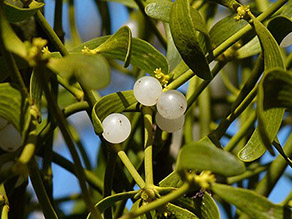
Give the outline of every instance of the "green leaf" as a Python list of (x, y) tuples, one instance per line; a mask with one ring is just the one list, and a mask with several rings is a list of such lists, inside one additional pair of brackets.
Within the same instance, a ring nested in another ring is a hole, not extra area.
[(287, 108), (292, 111), (292, 76), (291, 72), (282, 70), (283, 69), (275, 69), (266, 73), (266, 75), (263, 79), (264, 101), (263, 100), (264, 110), (266, 110), (272, 108), (282, 107)]
[(183, 183), (179, 174), (175, 171), (172, 172), (166, 177), (161, 181), (159, 182), (159, 186), (164, 187), (173, 187), (177, 188)]
[(107, 116), (112, 113), (116, 113), (124, 111), (127, 108), (131, 105), (138, 102), (134, 96), (132, 90), (128, 90), (130, 91), (125, 91), (113, 93), (103, 97), (95, 104), (92, 113), (92, 118), (95, 132), (99, 135), (103, 132), (102, 126), (101, 125), (101, 121)]
[(236, 11), (236, 10), (240, 5), (241, 7), (240, 3), (239, 3), (235, 0), (207, 0), (210, 2), (214, 2), (222, 5), (229, 8), (230, 9)]
[(21, 8), (9, 3), (5, 1), (4, 2), (4, 11), (7, 18), (9, 22), (13, 23), (15, 22), (19, 22), (27, 19), (33, 15), (46, 4), (33, 0), (29, 5), (29, 7), (27, 8)]
[[(249, 162), (253, 161), (257, 159), (263, 155), (267, 148), (272, 154), (273, 152), (270, 145), (275, 138), (277, 134), (281, 124), (284, 113), (284, 109), (277, 108), (266, 110), (263, 109), (263, 86), (261, 82), (258, 91), (258, 99), (257, 110), (258, 120), (259, 124), (249, 140), (245, 146), (239, 151), (238, 156), (242, 161)], [(254, 18), (253, 20), (254, 24), (255, 30), (259, 38), (264, 56), (265, 74), (271, 69), (277, 68), (280, 69), (284, 69), (284, 64), (279, 47), (276, 41), (271, 34), (263, 24)]]
[(0, 9), (0, 32), (2, 40), (4, 45), (7, 50), (14, 53), (19, 56), (23, 58), (26, 58), (27, 52), (26, 46), (24, 44), (16, 35), (8, 22), (1, 11), (1, 7)]
[[(163, 73), (168, 74), (169, 72), (169, 65), (167, 60), (165, 56), (163, 55), (155, 48), (149, 43), (145, 41), (138, 38), (132, 38), (132, 46), (130, 64), (141, 69), (154, 76), (154, 72), (156, 68), (161, 68)], [(77, 53), (81, 53), (81, 51), (86, 45), (90, 49), (94, 49), (106, 41), (111, 36), (104, 36), (86, 42), (74, 48), (71, 52)], [(109, 58), (116, 59), (123, 61), (125, 60), (125, 53), (119, 50), (114, 54), (102, 53), (105, 57)]]
[(179, 198), (173, 202), (175, 204), (179, 206), (192, 212), (201, 219), (208, 219), (210, 218), (215, 219), (219, 219), (220, 217), (219, 210), (215, 202), (211, 196), (208, 192), (204, 192), (200, 191), (196, 195), (196, 197), (186, 198), (188, 197), (183, 197)]
[(270, 202), (267, 198), (262, 196), (255, 192), (250, 190), (240, 188), (236, 188), (229, 186), (221, 184), (212, 184), (212, 191), (224, 200), (229, 203), (234, 205), (243, 212), (252, 218), (264, 219), (269, 218), (275, 218), (279, 219), (284, 218), (291, 218), (291, 211), (287, 207), (287, 209), (280, 205), (274, 204)]
[(130, 28), (127, 26), (125, 26), (119, 29), (119, 30), (103, 43), (93, 50), (98, 53), (106, 53), (108, 58), (114, 58), (120, 55), (121, 55), (120, 59), (124, 58), (124, 65), (125, 69), (129, 65), (132, 45), (132, 36)]
[[(98, 202), (95, 206), (101, 213), (103, 212), (109, 207), (115, 204), (116, 202), (124, 200), (131, 198), (132, 198), (136, 195), (138, 191), (129, 191), (131, 192), (127, 192), (115, 194), (107, 197)], [(87, 217), (87, 219), (91, 218), (91, 213), (89, 213)]]
[(245, 20), (242, 19), (237, 21), (238, 20), (234, 19), (235, 13), (224, 18), (218, 22), (211, 28), (210, 33), (210, 38), (212, 43), (216, 45), (213, 46), (218, 46), (222, 43), (241, 29), (248, 24)]
[(89, 55), (77, 54), (73, 54), (62, 58), (50, 58), (49, 60), (48, 67), (54, 72), (59, 74), (63, 77), (67, 79), (72, 79), (70, 78), (75, 77), (78, 81), (92, 89), (101, 89), (105, 87), (109, 84), (110, 80), (110, 68), (108, 64), (106, 59), (101, 55)]
[(145, 11), (148, 16), (153, 18), (159, 20), (166, 22), (169, 22), (170, 18), (171, 11), (172, 5), (174, 3), (167, 1), (158, 1), (149, 4), (145, 7)]
[(175, 216), (175, 218), (193, 219), (198, 218), (196, 215), (184, 208), (182, 208), (180, 207), (169, 203), (166, 208), (169, 213), (170, 213), (169, 217)]
[(177, 161), (176, 166), (177, 171), (188, 169), (199, 170), (209, 170), (215, 173), (225, 176), (231, 176), (238, 175), (244, 172), (245, 168), (242, 162), (241, 162), (234, 156), (232, 154), (225, 151), (209, 144), (203, 143), (198, 143), (194, 142), (185, 146), (180, 150)]
[(18, 87), (13, 84), (7, 83), (4, 83), (0, 84), (0, 117), (4, 118), (9, 122), (13, 124), (16, 129), (22, 133), (23, 139), (24, 141), (24, 138), (28, 129), (30, 122), (30, 118), (29, 105), (27, 100), (25, 99)]
[(212, 77), (209, 67), (208, 62), (199, 44), (196, 30), (204, 34), (201, 25), (197, 25), (197, 23), (200, 23), (201, 18), (199, 13), (190, 13), (190, 7), (189, 2), (184, 0), (177, 0), (173, 5), (171, 10), (170, 23), (170, 27), (174, 42), (178, 50), (186, 64), (201, 78), (209, 81)]

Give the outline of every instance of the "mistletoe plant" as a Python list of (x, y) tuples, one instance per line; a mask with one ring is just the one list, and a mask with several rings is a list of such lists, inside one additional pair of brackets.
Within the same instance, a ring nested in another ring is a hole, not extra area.
[[(46, 218), (200, 218), (211, 219), (221, 218), (216, 204), (220, 203), (229, 218), (291, 218), (291, 208), (292, 192), (287, 191), (287, 198), (280, 204), (275, 204), (267, 199), (281, 177), (288, 177), (283, 174), (287, 166), (292, 167), (292, 134), (287, 138), (284, 147), (280, 143), (277, 134), (291, 125), (292, 95), (292, 54), (278, 46), (292, 30), (292, 1), (284, 0), (273, 1), (263, 0), (246, 1), (242, 4), (235, 0), (204, 0), (200, 1), (180, 0), (114, 0), (128, 8), (132, 20), (137, 22), (137, 37), (132, 37), (131, 29), (125, 25), (111, 35), (110, 12), (107, 1), (95, 1), (101, 16), (103, 36), (82, 43), (75, 25), (74, 0), (68, 0), (69, 10), (71, 37), (71, 46), (64, 46), (64, 35), (62, 21), (63, 0), (55, 0), (54, 29), (49, 25), (43, 14), (44, 1), (29, 0), (13, 1), (0, 0), (0, 200), (1, 218), (25, 218), (34, 211), (41, 210)], [(93, 167), (74, 127), (68, 123), (67, 117), (82, 111), (86, 112), (101, 143), (98, 155), (98, 165)], [(56, 199), (53, 195), (52, 166), (53, 162), (75, 175), (81, 191), (78, 195)], [(100, 97), (98, 91), (106, 87), (111, 81), (110, 72), (114, 69), (135, 79), (133, 90), (116, 92)], [(71, 154), (73, 163), (60, 154), (55, 152), (54, 130), (60, 131)], [(74, 212), (66, 216), (62, 210), (61, 203), (75, 200)], [(215, 18), (224, 7), (228, 8), (228, 15), (217, 22)], [(32, 195), (27, 190), (29, 180), (37, 197), (38, 203), (33, 202)], [(263, 162), (262, 156), (266, 151), (275, 157), (268, 163)], [(187, 83), (189, 88), (185, 94), (175, 89)], [(228, 130), (234, 121), (239, 128), (231, 135)], [(218, 79), (224, 84), (223, 94), (216, 83)], [(129, 199), (134, 203), (130, 208), (126, 204)], [(65, 102), (63, 97), (75, 97)]]

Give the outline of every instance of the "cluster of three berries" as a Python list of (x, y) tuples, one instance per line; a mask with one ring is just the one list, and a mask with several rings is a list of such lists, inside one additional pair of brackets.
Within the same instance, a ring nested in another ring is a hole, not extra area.
[[(187, 106), (187, 102), (185, 96), (180, 92), (176, 90), (171, 90), (164, 92), (162, 91), (162, 87), (160, 83), (156, 78), (148, 76), (144, 76), (136, 81), (133, 89), (134, 95), (138, 102), (145, 106), (152, 106), (156, 105), (157, 111), (155, 118), (156, 123), (159, 127), (161, 129), (168, 132), (173, 132), (177, 131), (183, 127), (184, 121), (184, 114), (186, 110)], [(117, 113), (113, 113), (108, 116), (103, 120), (102, 125), (104, 130), (103, 137), (108, 141), (112, 143), (120, 143), (127, 139), (131, 131), (131, 125), (127, 117), (121, 114)]]

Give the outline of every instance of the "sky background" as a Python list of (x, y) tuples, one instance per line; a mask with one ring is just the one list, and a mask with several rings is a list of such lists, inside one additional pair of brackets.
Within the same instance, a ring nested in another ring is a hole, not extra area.
[[(86, 41), (100, 36), (100, 20), (95, 3), (91, 0), (75, 0), (76, 6), (76, 18), (77, 28), (83, 41)], [(92, 126), (86, 113), (78, 113), (70, 117), (69, 120), (76, 128), (82, 138), (82, 141), (89, 156), (92, 165), (96, 167), (96, 160), (99, 144), (100, 143), (99, 139), (95, 134)], [(56, 199), (80, 192), (79, 186), (77, 180), (73, 175), (57, 165), (53, 164), (53, 194)], [(105, 89), (100, 92), (102, 96), (113, 92), (132, 89), (134, 82), (133, 78), (117, 73), (113, 71), (111, 84)], [(111, 11), (111, 15), (112, 23), (112, 33), (113, 33), (128, 22), (129, 16), (126, 8), (120, 4), (112, 2), (109, 2), (109, 6)], [(282, 177), (278, 182), (276, 187), (270, 195), (269, 198), (273, 203), (279, 203), (283, 201), (291, 189), (291, 181), (284, 177)], [(61, 154), (68, 159), (72, 161), (70, 154), (60, 134), (59, 134), (54, 147), (55, 151)], [(45, 11), (45, 16), (51, 25), (53, 25), (54, 5), (54, 0), (46, 0)], [(69, 40), (70, 36), (68, 14), (68, 5), (64, 0), (63, 17), (64, 30), (66, 34), (65, 38)], [(281, 131), (278, 136), (281, 144), (283, 144), (291, 130), (287, 128)], [(70, 202), (63, 205), (62, 207), (65, 213), (70, 213), (70, 212), (74, 203)], [(236, 123), (233, 123), (231, 127), (228, 129), (228, 133), (232, 135), (237, 132)], [(263, 157), (263, 162), (266, 163), (274, 159), (267, 152)], [(31, 219), (44, 217), (40, 213), (31, 215)], [(221, 218), (225, 219), (226, 215), (220, 209)], [(288, 167), (286, 172), (292, 175), (291, 168)], [(226, 145), (226, 140), (223, 139), (221, 143)], [(186, 86), (182, 87), (182, 91), (186, 91)]]

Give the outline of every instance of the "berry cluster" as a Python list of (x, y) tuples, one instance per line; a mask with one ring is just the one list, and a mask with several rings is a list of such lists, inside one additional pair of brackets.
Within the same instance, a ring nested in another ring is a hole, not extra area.
[[(134, 95), (138, 102), (145, 106), (152, 106), (156, 105), (157, 111), (155, 118), (156, 124), (164, 131), (169, 132), (173, 132), (177, 131), (183, 127), (184, 121), (184, 114), (186, 110), (187, 106), (187, 102), (185, 96), (180, 92), (175, 90), (171, 90), (164, 92), (162, 91), (162, 87), (159, 81), (153, 77), (148, 76), (144, 76), (136, 81), (133, 89)], [(112, 143), (120, 143), (126, 139), (129, 135), (131, 131), (131, 125), (128, 119), (124, 115), (117, 113), (108, 115), (103, 121), (102, 124), (104, 130), (103, 137), (108, 141)]]

